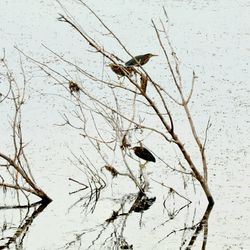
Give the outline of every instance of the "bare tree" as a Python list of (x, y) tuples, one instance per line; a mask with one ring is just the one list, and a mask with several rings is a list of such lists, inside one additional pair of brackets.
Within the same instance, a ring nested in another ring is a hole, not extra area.
[[(29, 194), (32, 194), (41, 198), (41, 202), (50, 202), (51, 200), (43, 190), (38, 187), (32, 174), (31, 167), (25, 153), (25, 149), (26, 145), (24, 141), (22, 130), (22, 107), (26, 101), (25, 94), (27, 84), (29, 80), (26, 76), (24, 70), (21, 58), (20, 57), (20, 62), (22, 81), (17, 81), (13, 73), (10, 69), (4, 54), (0, 61), (1, 67), (0, 75), (3, 80), (0, 87), (1, 87), (2, 97), (0, 100), (0, 104), (8, 105), (7, 113), (1, 115), (2, 119), (1, 122), (9, 123), (2, 118), (10, 119), (9, 126), (10, 136), (12, 140), (9, 147), (6, 147), (8, 145), (1, 145), (0, 154), (0, 164), (1, 169), (0, 176), (0, 186), (5, 190), (15, 190), (19, 201), (20, 194), (22, 194), (26, 197), (28, 205), (30, 203)], [(8, 131), (7, 126), (4, 130)], [(11, 149), (7, 151), (7, 148)]]
[[(0, 208), (1, 211), (8, 209), (27, 209), (23, 218), (22, 219), (21, 217), (19, 222), (14, 222), (17, 224), (14, 228), (13, 223), (13, 217), (11, 217), (10, 222), (6, 217), (1, 226), (1, 230), (0, 249), (7, 249), (14, 245), (16, 250), (17, 249), (22, 249), (23, 247), (23, 242), (28, 233), (27, 233), (30, 227), (37, 216), (45, 209), (48, 204), (44, 203), (42, 205), (40, 201), (36, 203), (32, 204), (32, 210), (30, 205), (24, 206), (15, 206), (7, 207), (5, 206)], [(21, 214), (23, 213), (19, 211), (20, 215)]]
[[(181, 174), (193, 176), (200, 184), (205, 193), (210, 205), (214, 203), (213, 198), (208, 185), (208, 168), (205, 149), (207, 138), (207, 133), (210, 126), (209, 120), (205, 128), (203, 143), (198, 134), (196, 128), (189, 106), (197, 76), (193, 73), (189, 93), (186, 94), (188, 85), (184, 84), (181, 73), (180, 64), (169, 38), (167, 29), (168, 21), (167, 13), (164, 8), (165, 21), (160, 20), (159, 28), (152, 19), (152, 24), (167, 64), (173, 84), (176, 89), (176, 95), (172, 94), (165, 88), (156, 82), (146, 70), (140, 65), (128, 70), (119, 63), (123, 61), (116, 55), (106, 50), (74, 19), (66, 9), (64, 9), (66, 14), (60, 15), (59, 20), (68, 24), (85, 40), (94, 51), (98, 52), (106, 59), (110, 60), (119, 70), (117, 74), (127, 80), (125, 84), (102, 77), (99, 77), (91, 73), (57, 54), (56, 52), (49, 50), (63, 62), (71, 66), (86, 79), (90, 81), (102, 90), (97, 94), (91, 91), (89, 84), (83, 84), (69, 75), (61, 75), (47, 65), (40, 65), (43, 70), (48, 74), (53, 76), (55, 81), (62, 86), (67, 87), (65, 84), (69, 84), (68, 90), (74, 99), (78, 110), (73, 116), (83, 123), (79, 126), (74, 126), (67, 116), (64, 123), (80, 130), (83, 137), (88, 139), (104, 161), (106, 166), (113, 166), (106, 169), (120, 175), (127, 175), (141, 191), (145, 191), (145, 180), (143, 185), (141, 185), (131, 169), (129, 161), (133, 157), (130, 150), (131, 140), (135, 141), (137, 131), (148, 132), (148, 136), (152, 134), (158, 139), (163, 139), (167, 143), (175, 144), (183, 158), (180, 161), (180, 168), (175, 170)], [(188, 150), (188, 144), (181, 139), (175, 126), (175, 118), (173, 113), (170, 109), (175, 104), (183, 109), (191, 131), (194, 142), (198, 149), (197, 155), (200, 155), (200, 162), (195, 159)], [(125, 45), (90, 7), (82, 1), (77, 1), (95, 17), (106, 31), (132, 59), (137, 60), (129, 51)], [(109, 163), (105, 155), (105, 150), (112, 152), (117, 155), (120, 151), (121, 158), (126, 170), (125, 172), (118, 171), (115, 166)], [(89, 125), (97, 131), (93, 136), (88, 129)], [(152, 116), (157, 123), (157, 126), (151, 125), (150, 120)], [(142, 143), (146, 142), (146, 138), (138, 139), (135, 143)], [(189, 165), (190, 171), (185, 167)], [(200, 163), (201, 161), (202, 169), (200, 169)], [(108, 129), (112, 129), (112, 133)]]
[[(77, 130), (84, 140), (88, 140), (90, 146), (98, 155), (104, 166), (114, 177), (121, 176), (128, 177), (141, 192), (146, 192), (149, 185), (149, 180), (144, 168), (140, 168), (140, 178), (137, 177), (131, 167), (137, 160), (131, 151), (131, 144), (137, 144), (146, 147), (148, 141), (160, 141), (166, 145), (174, 145), (179, 150), (178, 156), (178, 166), (171, 167), (161, 156), (155, 155), (162, 165), (180, 174), (183, 179), (190, 176), (199, 182), (211, 206), (214, 202), (208, 183), (208, 168), (205, 150), (208, 130), (210, 126), (209, 119), (204, 131), (203, 141), (199, 138), (189, 106), (197, 77), (193, 71), (190, 86), (182, 78), (180, 63), (170, 41), (167, 28), (168, 22), (167, 14), (164, 8), (165, 20), (158, 25), (152, 20), (152, 24), (167, 64), (171, 81), (176, 90), (175, 94), (170, 93), (166, 88), (157, 83), (149, 73), (137, 62), (137, 67), (126, 67), (118, 56), (108, 51), (78, 23), (65, 8), (61, 5), (66, 13), (57, 19), (67, 24), (83, 38), (94, 52), (102, 55), (104, 59), (112, 62), (111, 67), (119, 78), (123, 78), (123, 82), (114, 80), (103, 74), (99, 76), (79, 66), (45, 46), (44, 47), (60, 60), (62, 64), (73, 69), (80, 80), (67, 71), (64, 75), (48, 63), (43, 63), (26, 55), (25, 56), (35, 62), (46, 75), (53, 79), (55, 83), (63, 87), (71, 95), (67, 99), (74, 108), (71, 114), (61, 114), (64, 121), (63, 125), (67, 125)], [(176, 124), (173, 105), (179, 107), (183, 110), (197, 151), (195, 156), (191, 154), (191, 150), (188, 149), (191, 142), (185, 142), (179, 134)], [(132, 59), (137, 60), (129, 51), (125, 45), (92, 9), (83, 1), (79, 0), (80, 5), (88, 10), (98, 21), (109, 37), (115, 40), (120, 47)], [(87, 158), (88, 166), (91, 159)], [(187, 86), (191, 87), (187, 91)], [(95, 91), (92, 90), (95, 85)], [(154, 143), (155, 148), (157, 143)]]

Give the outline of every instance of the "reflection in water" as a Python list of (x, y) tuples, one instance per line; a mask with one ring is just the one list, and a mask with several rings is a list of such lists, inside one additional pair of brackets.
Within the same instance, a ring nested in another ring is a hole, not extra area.
[[(192, 249), (192, 248), (196, 242), (199, 234), (204, 230), (202, 245), (201, 249), (204, 250), (206, 249), (206, 245), (208, 236), (208, 219), (213, 207), (213, 205), (208, 205), (206, 210), (201, 220), (198, 222), (190, 226), (186, 225), (182, 228), (180, 228), (177, 230), (173, 230), (169, 233), (162, 239), (157, 243), (159, 243), (165, 240), (171, 236), (181, 232), (183, 232), (183, 237), (180, 249), (184, 249), (188, 250)], [(163, 225), (170, 220), (172, 220), (172, 217), (168, 220), (161, 224)], [(180, 212), (179, 211), (183, 209), (183, 207), (179, 209), (177, 214), (176, 215)], [(191, 238), (189, 232), (193, 232)]]
[[(26, 236), (30, 226), (33, 222), (36, 217), (46, 208), (49, 203), (43, 203), (39, 202), (28, 206), (17, 206), (16, 208), (10, 207), (1, 207), (0, 210), (3, 212), (4, 220), (1, 230), (0, 246), (0, 250), (1, 249), (9, 248), (11, 245), (15, 245), (15, 249), (23, 249), (23, 243), (25, 236)], [(19, 209), (14, 211), (16, 211), (20, 213), (20, 219), (15, 219), (17, 220), (13, 221), (13, 215), (10, 216), (10, 220), (9, 221), (5, 220), (8, 215), (7, 211), (13, 211), (13, 209)], [(22, 215), (24, 209), (25, 209), (25, 213), (24, 218)]]
[(201, 232), (203, 230), (204, 230), (202, 246), (202, 250), (206, 249), (206, 246), (208, 234), (208, 220), (213, 207), (213, 206), (208, 205), (208, 206), (205, 212), (203, 217), (199, 223), (197, 223), (195, 232), (194, 232), (192, 237), (189, 242), (187, 248), (186, 246), (186, 250), (187, 250), (191, 249), (195, 242), (198, 236)]
[[(95, 226), (86, 226), (81, 231), (76, 234), (74, 239), (64, 245), (64, 249), (133, 249), (137, 248), (136, 242), (129, 236), (129, 232), (134, 230), (134, 224), (130, 224), (134, 219), (133, 212), (140, 213), (138, 220), (139, 230), (144, 230), (146, 226), (148, 227), (150, 223), (144, 215), (145, 212), (150, 209), (157, 199), (154, 197), (148, 197), (145, 192), (139, 191), (138, 193), (132, 194), (124, 194), (118, 201), (109, 197), (108, 200), (113, 200), (118, 208), (111, 210), (110, 217), (99, 221)], [(180, 217), (185, 213), (190, 216), (191, 206), (192, 202), (173, 188), (168, 186), (163, 183), (151, 178), (149, 179), (146, 172), (141, 168), (140, 171), (140, 186), (145, 187), (147, 182), (152, 181), (163, 188), (168, 190), (167, 194), (162, 201), (162, 207), (166, 213), (159, 224), (149, 230), (163, 236), (155, 240), (155, 248), (160, 250), (164, 246), (168, 245), (168, 242), (173, 240), (173, 237), (178, 237), (182, 234), (180, 249), (192, 249), (194, 245), (200, 244), (200, 241), (197, 240), (200, 233), (204, 228), (204, 233), (202, 249), (206, 249), (206, 243), (208, 231), (208, 218), (213, 206), (208, 207), (201, 219), (197, 218), (196, 212), (198, 209), (193, 203), (193, 220), (188, 222)], [(77, 206), (83, 207), (86, 214), (86, 220), (92, 214), (95, 221), (99, 217), (97, 205), (106, 211), (110, 211), (113, 206), (107, 207), (103, 204), (104, 200), (100, 198), (102, 192), (106, 186), (106, 183), (93, 165), (85, 165), (84, 172), (86, 179), (86, 184), (71, 178), (69, 180), (81, 186), (78, 190), (71, 192), (72, 195), (83, 191), (85, 192), (70, 208)], [(103, 168), (110, 172), (113, 178), (118, 177), (119, 173), (113, 166), (104, 166)], [(77, 164), (84, 164), (77, 157)], [(155, 220), (158, 214), (153, 214)]]
[[(132, 239), (127, 232), (134, 231), (134, 223), (130, 224), (129, 219), (134, 221), (133, 212), (140, 213), (140, 217), (138, 217), (138, 229), (144, 230), (148, 223), (147, 219), (143, 217), (144, 213), (152, 207), (156, 200), (156, 197), (148, 197), (145, 193), (139, 192), (137, 193), (124, 195), (120, 200), (118, 209), (112, 211), (110, 217), (104, 220), (102, 223), (90, 228), (85, 228), (76, 235), (75, 239), (65, 245), (63, 249), (76, 249), (78, 245), (78, 249), (137, 249)], [(171, 190), (170, 194), (164, 201), (163, 207), (167, 213), (168, 219), (164, 221), (154, 228), (151, 228), (151, 233), (156, 231), (161, 234), (167, 232), (164, 236), (156, 242), (155, 249), (161, 249), (174, 239), (172, 238), (182, 235), (181, 238), (179, 249), (193, 249), (193, 247), (202, 244), (202, 249), (206, 249), (206, 245), (208, 234), (208, 222), (209, 216), (212, 210), (212, 206), (208, 206), (204, 214), (200, 220), (195, 219), (196, 215), (196, 211), (198, 208), (194, 207), (192, 216), (193, 218), (192, 222), (185, 222), (185, 219), (180, 218), (185, 210), (188, 215), (190, 213), (191, 205), (189, 201), (183, 206), (178, 207), (178, 206), (174, 197), (175, 193)], [(198, 239), (198, 236), (203, 230), (203, 239), (201, 243)], [(93, 238), (87, 246), (86, 239), (90, 239)], [(170, 222), (179, 226), (177, 227), (171, 226)], [(183, 227), (180, 225), (179, 220), (181, 219)], [(167, 233), (170, 225), (171, 231)], [(91, 206), (91, 202), (87, 203)]]
[[(112, 212), (111, 216), (102, 223), (94, 228), (89, 229), (85, 230), (81, 233), (77, 234), (76, 239), (70, 242), (65, 245), (65, 249), (75, 246), (76, 247), (77, 242), (80, 247), (82, 244), (82, 237), (87, 235), (88, 233), (95, 232), (97, 233), (96, 237), (92, 240), (91, 245), (85, 247), (82, 249), (96, 249), (96, 244), (101, 245), (101, 249), (108, 246), (112, 249), (133, 249), (133, 244), (129, 243), (124, 235), (124, 231), (126, 227), (126, 223), (130, 215), (134, 212), (140, 212), (142, 216), (144, 211), (148, 210), (152, 206), (156, 199), (156, 197), (148, 198), (144, 193), (140, 192), (136, 194), (125, 195), (121, 200), (120, 206), (117, 210)], [(107, 237), (101, 240), (102, 236), (105, 235), (106, 231), (110, 232), (110, 230), (112, 231)], [(130, 204), (130, 208), (125, 211), (125, 206)], [(98, 242), (102, 240), (102, 243)]]
[(69, 178), (69, 180), (80, 185), (80, 188), (70, 193), (72, 195), (77, 193), (83, 191), (87, 190), (87, 194), (86, 194), (78, 199), (69, 209), (69, 210), (75, 206), (80, 203), (83, 207), (84, 207), (85, 211), (89, 210), (92, 214), (94, 212), (96, 205), (100, 197), (101, 190), (102, 190), (106, 187), (106, 183), (105, 181), (98, 172), (98, 171), (95, 166), (91, 163), (86, 155), (82, 149), (82, 152), (83, 156), (79, 156), (73, 155), (76, 161), (71, 163), (73, 164), (79, 168), (84, 174), (86, 178), (88, 185), (85, 184), (79, 181)]
[(157, 197), (148, 198), (144, 193), (140, 192), (139, 193), (135, 201), (129, 211), (130, 212), (142, 212), (149, 209), (154, 202), (155, 202), (156, 198)]

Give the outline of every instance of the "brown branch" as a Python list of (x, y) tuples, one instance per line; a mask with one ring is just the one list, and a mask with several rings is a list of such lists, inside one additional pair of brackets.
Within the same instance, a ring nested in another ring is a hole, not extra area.
[(0, 187), (7, 188), (11, 188), (17, 190), (21, 190), (31, 193), (35, 195), (37, 195), (37, 192), (32, 189), (22, 186), (15, 185), (11, 184), (4, 183), (0, 183)]
[(198, 77), (194, 74), (196, 73), (193, 71), (192, 84), (190, 92), (185, 102), (186, 106), (188, 104), (192, 96), (194, 87), (195, 79)]
[(36, 194), (38, 196), (44, 200), (52, 201), (51, 200), (41, 189), (37, 187), (35, 183), (33, 182), (32, 181), (24, 170), (15, 162), (12, 159), (0, 152), (0, 157), (7, 161), (10, 165), (11, 166), (21, 175), (28, 184), (32, 187)]
[[(182, 105), (184, 109), (189, 122), (190, 127), (194, 138), (197, 144), (201, 154), (202, 161), (204, 173), (204, 177), (202, 176), (194, 164), (190, 156), (176, 134), (171, 132), (168, 125), (166, 124), (165, 126), (168, 131), (172, 136), (173, 139), (181, 151), (184, 157), (188, 163), (194, 174), (196, 179), (199, 181), (206, 195), (209, 202), (209, 203), (213, 204), (214, 202), (208, 186), (206, 172), (207, 174), (207, 166), (206, 157), (201, 143), (196, 131), (195, 127), (187, 102), (184, 97), (180, 82), (178, 82), (170, 61), (169, 57), (163, 44), (158, 30), (153, 20), (152, 19), (153, 26), (157, 36), (160, 45), (163, 51), (169, 67), (170, 72), (173, 78), (174, 83), (180, 95), (182, 101)], [(181, 73), (177, 69), (177, 76)], [(175, 54), (172, 50), (172, 55), (176, 55)], [(177, 63), (178, 65), (178, 61), (174, 61)], [(193, 81), (194, 79), (196, 77), (193, 77)], [(179, 80), (181, 79), (179, 76)]]
[(179, 196), (187, 201), (188, 201), (189, 204), (192, 203), (189, 199), (180, 194), (173, 188), (166, 185), (162, 182), (160, 182), (156, 180), (151, 178), (151, 180), (152, 180), (157, 183), (160, 184), (160, 185), (165, 187), (169, 189), (170, 191), (175, 193)]

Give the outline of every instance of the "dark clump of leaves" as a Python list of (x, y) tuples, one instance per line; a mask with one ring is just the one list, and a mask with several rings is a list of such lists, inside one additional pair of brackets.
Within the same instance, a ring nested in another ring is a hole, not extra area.
[(118, 171), (112, 166), (111, 165), (107, 165), (106, 164), (105, 169), (111, 173), (112, 177), (116, 177), (118, 175)]
[(69, 89), (71, 94), (75, 92), (78, 93), (80, 91), (80, 87), (74, 82), (73, 81), (69, 81)]
[(131, 147), (131, 145), (127, 140), (127, 136), (126, 138), (127, 133), (125, 133), (122, 139), (121, 146), (119, 147), (123, 150), (126, 148)]

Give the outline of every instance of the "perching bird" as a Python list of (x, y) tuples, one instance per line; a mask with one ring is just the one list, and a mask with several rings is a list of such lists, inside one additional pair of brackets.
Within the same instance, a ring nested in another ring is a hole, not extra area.
[(151, 57), (156, 56), (158, 56), (150, 53), (147, 54), (141, 55), (136, 56), (130, 60), (125, 63), (125, 66), (128, 67), (133, 66), (137, 66), (141, 65), (141, 66), (147, 63)]
[(131, 76), (131, 75), (134, 71), (135, 70), (131, 67), (126, 67), (120, 64), (116, 64), (112, 63), (108, 65), (114, 73), (115, 73), (120, 76)]
[(139, 146), (131, 148), (134, 150), (135, 155), (144, 160), (147, 162), (149, 161), (154, 162), (156, 162), (156, 159), (155, 158), (150, 151), (145, 148), (141, 146)]

